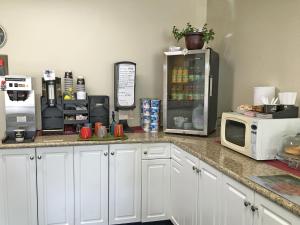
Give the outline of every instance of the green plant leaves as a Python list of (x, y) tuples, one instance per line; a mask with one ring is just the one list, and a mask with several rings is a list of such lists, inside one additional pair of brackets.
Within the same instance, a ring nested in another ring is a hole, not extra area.
[(203, 25), (202, 31), (199, 31), (199, 29), (195, 27), (193, 27), (189, 22), (185, 25), (187, 26), (180, 31), (174, 24), (172, 32), (174, 37), (177, 42), (182, 38), (188, 33), (198, 32), (202, 32), (203, 36), (203, 38), (204, 42), (208, 43), (212, 40), (214, 40), (215, 31), (214, 33), (213, 29), (208, 29), (207, 24), (207, 23)]

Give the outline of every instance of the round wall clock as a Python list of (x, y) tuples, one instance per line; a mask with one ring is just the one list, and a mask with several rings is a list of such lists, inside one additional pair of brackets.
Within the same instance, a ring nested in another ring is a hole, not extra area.
[(7, 38), (7, 37), (6, 33), (4, 29), (0, 24), (0, 48), (1, 48), (5, 45)]

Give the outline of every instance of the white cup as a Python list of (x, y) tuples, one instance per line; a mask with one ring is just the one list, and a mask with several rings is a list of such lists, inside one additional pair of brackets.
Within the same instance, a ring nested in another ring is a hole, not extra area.
[(78, 91), (77, 94), (77, 99), (80, 100), (85, 100), (86, 98), (86, 92), (82, 91)]

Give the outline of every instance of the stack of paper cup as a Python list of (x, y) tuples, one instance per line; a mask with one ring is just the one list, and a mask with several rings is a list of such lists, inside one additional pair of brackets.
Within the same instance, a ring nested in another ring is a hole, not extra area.
[(150, 131), (153, 132), (158, 132), (159, 128), (160, 116), (159, 117), (160, 111), (160, 100), (156, 99), (152, 99), (151, 102), (151, 113), (150, 111), (151, 118)]
[(67, 71), (66, 73), (65, 71), (64, 84), (64, 90), (65, 92), (69, 92), (73, 93), (73, 76), (72, 71)]
[(154, 99), (144, 98), (140, 100), (141, 108), (141, 126), (145, 132), (158, 132), (159, 128), (160, 118), (159, 113), (160, 115), (160, 100), (156, 99)]
[(140, 100), (141, 110), (141, 126), (145, 132), (150, 132), (150, 128), (151, 118), (150, 113), (151, 109), (151, 100), (146, 98)]
[(270, 102), (275, 96), (275, 87), (267, 86), (265, 87), (254, 87), (254, 105), (263, 105), (262, 99), (265, 98), (267, 98)]

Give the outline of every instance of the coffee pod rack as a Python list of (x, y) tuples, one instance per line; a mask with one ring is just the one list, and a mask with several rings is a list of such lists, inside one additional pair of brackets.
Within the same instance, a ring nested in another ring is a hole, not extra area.
[(276, 119), (291, 118), (298, 118), (298, 113), (299, 107), (298, 107), (294, 105), (276, 105), (272, 107), (272, 105), (270, 108), (270, 105), (264, 105), (264, 113), (270, 114), (272, 117), (272, 119)]
[[(89, 105), (87, 97), (86, 99), (78, 100), (63, 100), (63, 104), (64, 124), (64, 133), (67, 134), (71, 134), (78, 133), (80, 127), (89, 122)], [(84, 118), (86, 119), (81, 119)]]

